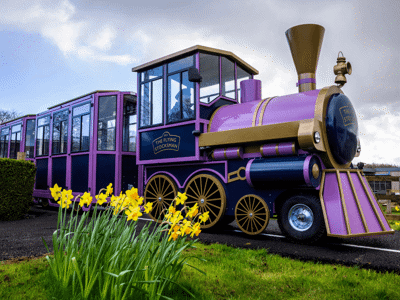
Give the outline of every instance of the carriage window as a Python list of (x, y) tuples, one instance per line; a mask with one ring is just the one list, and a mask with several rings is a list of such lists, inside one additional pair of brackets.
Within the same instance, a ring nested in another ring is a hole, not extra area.
[(83, 105), (73, 108), (72, 131), (72, 152), (85, 151), (89, 151), (90, 137), (90, 103), (86, 103), (88, 104)]
[(188, 80), (188, 71), (183, 72), (168, 76), (168, 122), (175, 122), (194, 118), (194, 84)]
[(137, 121), (136, 110), (136, 105), (134, 96), (130, 95), (124, 95), (124, 105), (123, 112), (124, 116), (123, 125), (123, 151), (127, 151), (134, 152), (136, 151), (136, 125)]
[(26, 129), (25, 146), (26, 158), (34, 158), (34, 151), (35, 131), (35, 120), (27, 120), (26, 125)]
[(21, 132), (22, 127), (20, 123), (19, 125), (11, 126), (11, 132), (10, 151), (10, 158), (15, 159), (17, 158), (17, 154), (20, 150)]
[(38, 119), (38, 131), (36, 143), (36, 154), (37, 156), (48, 155), (49, 151), (50, 128), (50, 116), (46, 116)]
[(163, 79), (158, 77), (162, 76), (162, 66), (141, 73), (141, 77), (140, 100), (140, 116), (141, 114), (140, 123), (140, 127), (158, 124), (162, 123), (163, 113), (163, 99), (162, 95), (163, 89)]
[(104, 150), (113, 151), (115, 150), (116, 138), (115, 133), (116, 135), (115, 127), (116, 129), (116, 104), (117, 96), (100, 96), (99, 99), (98, 122), (98, 131), (97, 150)]
[(200, 85), (200, 101), (204, 103), (210, 103), (219, 96), (219, 57), (217, 56), (201, 53), (200, 54), (200, 73), (203, 79)]
[(240, 84), (240, 82), (244, 80), (251, 79), (251, 75), (238, 66), (237, 67), (237, 83), (238, 97), (238, 101), (241, 102)]
[(222, 56), (221, 61), (221, 75), (222, 95), (234, 99), (236, 99), (235, 90), (235, 72), (234, 63), (228, 59)]
[(64, 110), (64, 111), (54, 114), (53, 127), (52, 150), (52, 154), (62, 154), (67, 153), (67, 149), (68, 127), (68, 118), (69, 110)]
[(9, 127), (5, 128), (4, 127), (1, 131), (0, 138), (0, 158), (7, 158), (8, 156), (8, 149), (9, 131)]

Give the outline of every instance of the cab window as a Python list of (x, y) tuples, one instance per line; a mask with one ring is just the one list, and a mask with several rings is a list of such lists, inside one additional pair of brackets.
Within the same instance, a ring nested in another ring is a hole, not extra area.
[(194, 83), (190, 82), (188, 76), (188, 68), (194, 66), (194, 56), (190, 56), (169, 64), (168, 65), (168, 93), (167, 114), (168, 118), (167, 122), (170, 123), (193, 119), (195, 115), (194, 94)]
[(49, 154), (49, 150), (50, 128), (50, 116), (46, 116), (44, 117), (38, 118), (37, 125), (37, 130), (36, 151), (36, 155), (39, 156), (47, 155)]
[(8, 149), (9, 131), (9, 127), (8, 127), (1, 129), (0, 140), (0, 158), (7, 158), (8, 156)]
[(202, 81), (200, 84), (200, 101), (203, 103), (210, 103), (219, 96), (220, 89), (219, 86), (219, 56), (212, 55), (208, 54), (200, 53), (200, 74), (202, 77)]

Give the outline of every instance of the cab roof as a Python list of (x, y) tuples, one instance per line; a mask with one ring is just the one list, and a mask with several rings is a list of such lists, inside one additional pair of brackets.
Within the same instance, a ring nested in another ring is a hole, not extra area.
[(196, 45), (191, 47), (174, 53), (152, 61), (133, 68), (132, 67), (132, 72), (140, 72), (163, 64), (169, 62), (174, 61), (190, 54), (198, 52), (217, 55), (221, 55), (234, 61), (242, 68), (253, 75), (259, 74), (258, 70), (254, 68), (234, 54), (232, 52), (213, 48), (199, 45)]

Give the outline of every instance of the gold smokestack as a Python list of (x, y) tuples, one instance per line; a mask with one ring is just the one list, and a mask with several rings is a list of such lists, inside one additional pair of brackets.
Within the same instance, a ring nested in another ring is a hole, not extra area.
[(314, 24), (305, 24), (292, 27), (286, 31), (286, 35), (298, 75), (299, 82), (297, 84), (299, 88), (299, 92), (303, 92), (316, 89), (315, 74), (325, 29), (322, 26)]

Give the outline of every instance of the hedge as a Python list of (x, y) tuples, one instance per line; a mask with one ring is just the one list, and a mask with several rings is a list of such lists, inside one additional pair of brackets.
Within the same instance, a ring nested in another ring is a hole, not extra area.
[(0, 221), (9, 221), (21, 219), (29, 210), (32, 203), (32, 196), (36, 171), (36, 166), (30, 161), (0, 158)]

